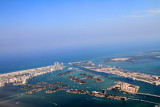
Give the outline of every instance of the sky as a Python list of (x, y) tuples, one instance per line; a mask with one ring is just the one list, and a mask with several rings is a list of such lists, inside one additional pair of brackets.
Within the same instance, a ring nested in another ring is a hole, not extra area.
[(124, 46), (148, 44), (159, 43), (160, 39), (160, 0), (0, 0), (0, 55), (7, 54), (9, 55), (13, 53), (15, 54), (19, 53), (45, 51), (53, 50), (55, 51), (64, 50), (68, 50), (76, 48), (87, 48), (98, 46)]

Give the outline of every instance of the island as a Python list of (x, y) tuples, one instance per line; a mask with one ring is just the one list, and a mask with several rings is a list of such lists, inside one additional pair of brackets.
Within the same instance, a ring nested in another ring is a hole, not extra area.
[(75, 72), (77, 71), (70, 70), (72, 71), (68, 71), (61, 73), (57, 74), (57, 76), (64, 76), (71, 73)]
[(33, 85), (29, 85), (20, 89), (24, 90), (27, 90), (35, 87), (39, 87), (45, 84), (47, 84), (47, 82), (40, 82), (42, 83), (38, 83)]
[(81, 79), (80, 79), (77, 77), (73, 76), (69, 76), (66, 78), (70, 79), (70, 80), (75, 82), (79, 84), (86, 84), (88, 82), (86, 81), (85, 81)]
[(110, 58), (104, 59), (104, 61), (102, 62), (106, 63), (110, 63), (114, 62), (123, 63), (121, 62), (129, 63), (144, 62), (156, 61), (160, 60), (157, 56), (159, 54), (152, 55), (154, 54), (149, 55), (149, 54), (145, 55), (141, 55), (131, 56), (120, 57), (114, 58)]
[(32, 69), (25, 70), (14, 72), (4, 74), (0, 74), (0, 87), (4, 86), (4, 85), (9, 83), (13, 83), (13, 85), (26, 85), (28, 79), (41, 75), (52, 72), (58, 70), (62, 70), (64, 68), (63, 63), (55, 62), (54, 65), (43, 67)]
[(108, 94), (107, 95), (106, 89), (103, 89), (102, 92), (99, 92), (95, 91), (89, 92), (88, 90), (74, 89), (69, 89), (65, 91), (69, 93), (80, 94), (88, 94), (89, 96), (102, 97), (112, 99), (118, 100), (122, 100), (125, 101), (129, 99), (129, 98), (123, 96), (119, 96)]
[(65, 91), (69, 93), (80, 94), (86, 94), (90, 92), (86, 90), (74, 89), (69, 89)]
[(46, 93), (53, 93), (57, 91), (62, 90), (70, 86), (66, 85), (61, 85), (63, 86), (58, 86), (58, 87), (47, 90)]
[(71, 65), (75, 65), (88, 66), (93, 66), (95, 64), (90, 61), (81, 61), (79, 62), (72, 62), (67, 64)]
[(147, 51), (141, 52), (139, 53), (150, 53), (153, 54), (151, 53), (155, 54), (160, 53), (160, 49), (156, 49), (156, 50)]
[[(129, 99), (129, 98), (122, 96), (118, 96), (110, 94), (108, 94), (104, 91), (102, 89), (102, 92), (93, 91), (87, 95), (99, 97), (102, 97), (112, 99), (118, 100), (122, 100), (125, 101)], [(105, 92), (105, 93), (104, 94), (104, 92)]]
[(117, 81), (114, 85), (109, 88), (108, 89), (108, 90), (112, 90), (116, 91), (121, 92), (132, 94), (136, 94), (138, 91), (140, 87), (135, 85), (123, 82), (119, 81)]
[(78, 74), (81, 76), (91, 80), (97, 82), (103, 82), (105, 80), (98, 78), (98, 77), (87, 74)]
[(116, 61), (126, 61), (130, 59), (129, 57), (125, 57), (127, 58), (123, 57), (121, 58), (113, 58), (109, 60)]
[(37, 92), (50, 88), (57, 85), (61, 84), (63, 82), (57, 82), (43, 86), (39, 87), (35, 89), (30, 90), (25, 93), (30, 94)]

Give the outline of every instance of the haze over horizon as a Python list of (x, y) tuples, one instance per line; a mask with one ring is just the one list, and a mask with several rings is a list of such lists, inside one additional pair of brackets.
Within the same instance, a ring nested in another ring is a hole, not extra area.
[(57, 50), (68, 50), (74, 48), (92, 48), (95, 46), (131, 46), (133, 45), (138, 46), (144, 45), (148, 46), (155, 43), (157, 44), (160, 40), (160, 4), (160, 0), (133, 0), (135, 1), (120, 0), (122, 1), (116, 0), (59, 0), (1, 0), (0, 4), (0, 54), (6, 54), (17, 53), (42, 51)]

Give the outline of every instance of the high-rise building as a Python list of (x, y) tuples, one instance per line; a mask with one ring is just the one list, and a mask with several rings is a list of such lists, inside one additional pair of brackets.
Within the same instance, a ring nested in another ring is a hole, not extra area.
[(102, 92), (103, 94), (107, 94), (106, 89), (103, 89)]

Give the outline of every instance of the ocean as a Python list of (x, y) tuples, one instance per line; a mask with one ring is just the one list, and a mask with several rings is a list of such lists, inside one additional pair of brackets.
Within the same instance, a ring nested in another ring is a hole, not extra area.
[[(79, 50), (75, 50), (64, 52), (60, 54), (56, 54), (52, 52), (43, 56), (36, 56), (36, 55), (17, 57), (4, 59), (0, 61), (0, 73), (5, 73), (34, 68), (51, 65), (55, 62), (59, 61), (60, 62), (64, 62), (65, 66), (66, 66), (64, 70), (55, 71), (44, 75), (38, 76), (29, 80), (28, 79), (28, 84), (34, 84), (39, 82), (46, 81), (49, 83), (57, 82), (58, 81), (63, 82), (63, 85), (69, 85), (68, 89), (72, 88), (76, 88), (91, 91), (102, 91), (102, 89), (106, 89), (114, 84), (116, 82), (105, 77), (109, 77), (118, 80), (130, 83), (136, 85), (141, 86), (138, 92), (143, 93), (148, 93), (153, 94), (160, 95), (160, 86), (155, 86), (150, 84), (121, 77), (115, 75), (100, 73), (96, 73), (92, 71), (87, 72), (84, 70), (78, 70), (77, 72), (61, 77), (55, 75), (59, 73), (67, 71), (67, 68), (71, 66), (67, 64), (68, 62), (83, 61), (93, 61), (96, 65), (100, 64), (114, 66), (123, 68), (128, 70), (132, 70), (138, 72), (156, 75), (160, 75), (160, 60), (152, 60), (133, 63), (119, 62), (121, 63), (105, 63), (103, 62), (105, 58), (110, 58), (126, 56), (131, 56), (142, 55), (141, 51), (148, 50), (148, 48), (144, 49), (128, 49), (130, 48), (122, 49), (117, 48), (111, 49), (100, 48), (102, 49), (92, 49), (87, 51)], [(127, 106), (134, 107), (153, 107), (156, 105), (143, 102), (130, 100), (126, 101), (121, 101), (110, 99), (96, 97), (85, 95), (74, 94), (65, 92), (65, 90), (58, 91), (54, 93), (50, 94), (46, 94), (44, 90), (34, 94), (30, 95), (26, 95), (25, 92), (20, 89), (24, 86), (13, 86), (9, 84), (3, 87), (0, 87), (0, 107), (112, 107), (129, 107)], [(98, 76), (105, 81), (101, 83), (94, 82), (90, 80), (84, 79), (89, 83), (80, 85), (73, 82), (66, 78), (68, 76), (75, 76), (83, 78), (78, 75), (81, 73), (86, 73), (97, 76), (97, 74), (105, 76)], [(160, 99), (156, 98), (142, 96), (119, 93), (111, 90), (107, 90), (107, 94), (108, 93), (116, 95), (121, 95), (136, 99), (141, 99), (145, 100), (159, 103)], [(50, 78), (54, 80), (49, 81)]]

